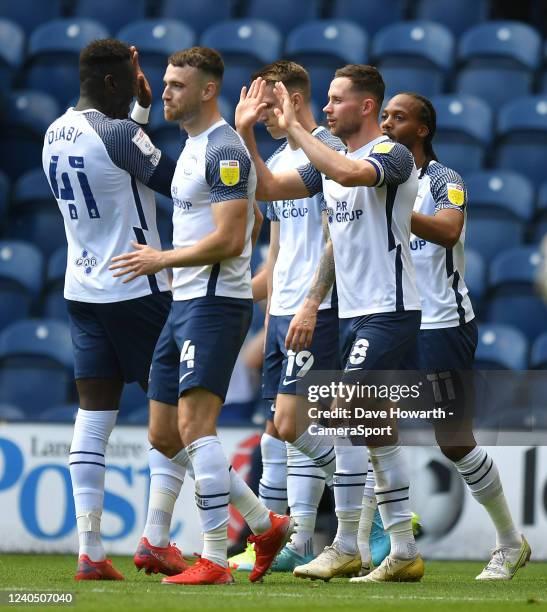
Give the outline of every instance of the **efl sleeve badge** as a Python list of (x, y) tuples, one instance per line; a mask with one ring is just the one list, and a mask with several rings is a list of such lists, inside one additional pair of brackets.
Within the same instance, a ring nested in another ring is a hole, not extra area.
[(447, 194), (449, 202), (457, 206), (463, 206), (465, 198), (465, 194), (464, 189), (461, 185), (453, 183), (447, 183)]
[(220, 178), (223, 184), (227, 186), (233, 186), (238, 184), (240, 180), (240, 168), (239, 161), (235, 160), (220, 160)]

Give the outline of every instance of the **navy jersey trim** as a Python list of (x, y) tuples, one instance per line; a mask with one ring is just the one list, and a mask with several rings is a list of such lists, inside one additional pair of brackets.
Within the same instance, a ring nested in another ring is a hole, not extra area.
[(465, 310), (462, 305), (463, 297), (458, 288), (460, 277), (459, 272), (456, 270), (454, 273), (452, 288), (454, 292), (457, 306), (457, 310), (459, 317), (459, 321), (460, 325), (464, 325), (466, 321), (465, 320)]
[(220, 271), (220, 261), (212, 265), (211, 271), (208, 282), (206, 296), (212, 296), (216, 295), (216, 288), (219, 275)]
[[(156, 294), (160, 293), (159, 287), (155, 275), (147, 275), (148, 280), (149, 284), (152, 294)], [(143, 229), (141, 228), (133, 227), (134, 232), (138, 243), (145, 245), (147, 244)]]
[(393, 210), (398, 187), (397, 185), (387, 185), (386, 192), (386, 218), (388, 237), (388, 244), (389, 252), (396, 248), (395, 238), (392, 229), (392, 222)]
[(148, 228), (142, 204), (138, 190), (137, 184), (134, 176), (131, 176), (131, 185), (134, 197), (136, 207), (139, 218), (140, 223), (143, 230), (148, 230)]
[(403, 271), (402, 252), (402, 248), (400, 244), (396, 246), (395, 265), (395, 273), (396, 295), (396, 311), (405, 311), (403, 293)]

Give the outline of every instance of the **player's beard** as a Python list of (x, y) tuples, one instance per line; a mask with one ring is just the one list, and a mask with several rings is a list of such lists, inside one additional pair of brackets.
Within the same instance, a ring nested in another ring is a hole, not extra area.
[(361, 120), (353, 120), (347, 117), (342, 123), (340, 119), (336, 119), (335, 125), (330, 128), (331, 133), (339, 138), (345, 142), (348, 138), (359, 131), (361, 127)]
[(200, 100), (195, 102), (187, 102), (182, 106), (174, 108), (173, 107), (169, 108), (170, 113), (170, 117), (168, 120), (172, 121), (176, 121), (183, 124), (192, 120), (195, 116), (199, 114), (200, 104), (201, 106)]

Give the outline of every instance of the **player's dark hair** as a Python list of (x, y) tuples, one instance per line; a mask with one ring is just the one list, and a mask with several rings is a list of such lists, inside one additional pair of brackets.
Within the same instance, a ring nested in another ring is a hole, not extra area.
[(196, 46), (173, 53), (168, 59), (168, 63), (177, 67), (183, 67), (188, 66), (193, 67), (211, 76), (220, 83), (222, 80), (224, 72), (224, 63), (221, 56), (216, 50), (206, 47), (202, 47)]
[(96, 87), (101, 85), (107, 75), (114, 73), (124, 64), (131, 61), (131, 53), (129, 45), (118, 40), (109, 38), (96, 40), (90, 43), (81, 51), (79, 61), (79, 69), (80, 83), (87, 91), (91, 91)]
[(381, 107), (384, 99), (385, 91), (385, 84), (381, 74), (375, 67), (369, 65), (357, 64), (349, 64), (336, 70), (335, 74), (335, 78), (340, 78), (344, 77), (349, 79), (352, 83), (352, 89), (356, 91), (369, 93), (376, 101), (378, 106), (378, 111)]
[(261, 68), (252, 75), (251, 80), (261, 77), (269, 84), (273, 84), (279, 81), (283, 83), (289, 92), (299, 91), (303, 96), (306, 101), (309, 101), (311, 94), (310, 78), (308, 72), (300, 65), (294, 62), (287, 60), (279, 60)]
[(436, 111), (431, 101), (426, 97), (414, 92), (404, 92), (400, 95), (405, 95), (411, 97), (419, 103), (420, 103), (419, 119), (428, 129), (428, 134), (424, 140), (425, 163), (421, 170), (420, 177), (423, 177), (426, 171), (427, 167), (431, 161), (439, 161), (433, 148), (432, 142), (436, 132)]

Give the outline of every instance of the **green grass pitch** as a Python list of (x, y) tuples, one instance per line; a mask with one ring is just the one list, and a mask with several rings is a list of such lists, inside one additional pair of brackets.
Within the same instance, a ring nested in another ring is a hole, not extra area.
[[(159, 576), (148, 577), (143, 572), (137, 573), (129, 557), (113, 558), (114, 564), (126, 577), (125, 582), (96, 582), (76, 583), (73, 579), (76, 557), (60, 555), (23, 555), (5, 554), (0, 556), (0, 596), (5, 604), (8, 591), (71, 591), (76, 601), (70, 606), (59, 606), (67, 610), (107, 612), (112, 611), (124, 611), (139, 612), (147, 610), (162, 612), (190, 610), (194, 612), (223, 611), (306, 611), (310, 610), (383, 612), (400, 611), (484, 611), (547, 610), (547, 563), (532, 563), (520, 570), (514, 580), (506, 583), (478, 583), (473, 579), (485, 564), (473, 562), (426, 562), (426, 575), (420, 584), (385, 584), (381, 585), (351, 584), (342, 579), (335, 579), (328, 583), (295, 579), (289, 574), (269, 574), (262, 583), (254, 584), (248, 583), (248, 573), (234, 572), (236, 584), (227, 586), (185, 587), (162, 585)], [(0, 607), (2, 609), (29, 607), (11, 604)], [(58, 606), (32, 607), (43, 609), (59, 609)]]

